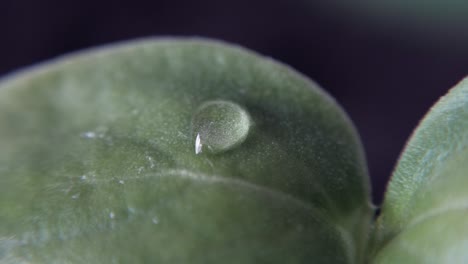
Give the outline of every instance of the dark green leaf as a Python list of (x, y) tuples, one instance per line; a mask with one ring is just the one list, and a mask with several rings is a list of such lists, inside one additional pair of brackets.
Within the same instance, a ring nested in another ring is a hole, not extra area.
[(61, 263), (277, 263), (359, 263), (363, 256), (370, 219), (368, 178), (360, 144), (352, 125), (340, 108), (317, 85), (285, 66), (237, 47), (210, 41), (191, 39), (182, 40), (167, 39), (140, 41), (99, 49), (65, 58), (6, 78), (0, 85), (0, 259), (7, 262)]

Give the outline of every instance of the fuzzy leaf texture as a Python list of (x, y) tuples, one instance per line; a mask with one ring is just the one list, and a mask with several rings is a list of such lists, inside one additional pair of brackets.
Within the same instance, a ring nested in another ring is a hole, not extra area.
[(0, 85), (0, 262), (9, 263), (362, 263), (371, 217), (368, 176), (360, 142), (353, 126), (339, 106), (314, 83), (286, 66), (235, 46), (202, 39), (147, 39), (100, 48), (70, 56), (4, 78)]
[(440, 99), (421, 122), (409, 141), (398, 163), (388, 187), (382, 210), (382, 215), (377, 224), (377, 239), (381, 248), (375, 263), (468, 263), (468, 162), (468, 78), (457, 85), (445, 96)]

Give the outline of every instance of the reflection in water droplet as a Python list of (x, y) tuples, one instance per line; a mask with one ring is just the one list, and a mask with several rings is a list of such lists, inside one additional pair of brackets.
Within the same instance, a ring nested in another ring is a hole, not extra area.
[(195, 153), (199, 154), (206, 150), (212, 153), (218, 153), (229, 150), (243, 142), (248, 136), (251, 125), (251, 119), (249, 113), (239, 105), (228, 101), (216, 100), (204, 103), (198, 108), (193, 116), (192, 123), (192, 132), (195, 137)]
[(152, 223), (154, 224), (158, 224), (159, 222), (159, 220), (156, 216), (152, 218)]
[(195, 147), (195, 153), (198, 154), (202, 152), (202, 145), (200, 137), (200, 134), (198, 133), (196, 138)]

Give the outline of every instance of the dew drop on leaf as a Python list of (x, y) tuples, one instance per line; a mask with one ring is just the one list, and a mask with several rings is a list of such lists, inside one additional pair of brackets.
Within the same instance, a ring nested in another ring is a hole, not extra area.
[(235, 103), (222, 100), (214, 100), (202, 104), (195, 112), (192, 119), (192, 133), (195, 139), (195, 153), (199, 154), (203, 152), (218, 153), (229, 150), (242, 143), (248, 136), (251, 125), (251, 118), (248, 112), (242, 107)]

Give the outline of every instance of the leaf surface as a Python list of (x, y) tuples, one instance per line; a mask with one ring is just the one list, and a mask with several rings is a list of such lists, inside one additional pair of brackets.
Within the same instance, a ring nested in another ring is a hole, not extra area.
[(0, 260), (15, 262), (56, 263), (304, 263), (314, 260), (323, 263), (358, 263), (363, 256), (371, 214), (367, 173), (359, 140), (352, 125), (339, 106), (314, 83), (285, 66), (241, 48), (217, 42), (197, 39), (150, 39), (105, 47), (58, 59), (48, 64), (7, 77), (0, 85)]
[[(468, 249), (463, 229), (466, 229), (466, 224), (460, 224), (464, 221), (455, 220), (455, 215), (460, 215), (461, 219), (465, 219), (468, 206), (468, 95), (468, 79), (464, 79), (445, 96), (440, 99), (421, 122), (408, 143), (398, 163), (388, 187), (382, 210), (382, 214), (378, 222), (378, 239), (381, 247), (389, 243), (382, 251), (380, 259), (382, 263), (390, 263), (396, 259), (410, 254), (414, 256), (401, 263), (461, 263), (456, 261), (448, 262), (444, 261), (451, 259), (449, 255), (457, 256), (452, 260), (463, 260), (468, 261)], [(406, 243), (415, 243), (409, 251), (401, 250)], [(425, 262), (430, 258), (432, 262)], [(417, 254), (420, 258), (416, 261)]]

